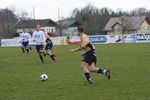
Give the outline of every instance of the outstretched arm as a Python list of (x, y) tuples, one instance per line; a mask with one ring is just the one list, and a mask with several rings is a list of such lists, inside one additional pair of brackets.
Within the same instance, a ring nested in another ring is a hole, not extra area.
[(79, 47), (75, 49), (70, 50), (70, 52), (73, 52), (71, 53), (83, 50), (87, 45), (90, 41), (88, 37), (83, 37), (81, 43), (80, 47)]
[(83, 47), (79, 47), (75, 49), (71, 49), (70, 51), (71, 53), (75, 52), (80, 51), (84, 48)]

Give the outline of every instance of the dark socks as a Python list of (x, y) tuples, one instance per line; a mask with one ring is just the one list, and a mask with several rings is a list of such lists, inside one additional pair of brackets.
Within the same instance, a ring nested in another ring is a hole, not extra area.
[(29, 49), (26, 49), (26, 52), (29, 53)]
[(23, 47), (22, 48), (22, 52), (25, 53), (25, 51)]
[(33, 48), (29, 47), (30, 50), (33, 50), (31, 49)]
[(105, 70), (99, 69), (97, 73), (104, 74), (105, 72)]
[(91, 80), (90, 73), (85, 73), (85, 76), (88, 81)]
[(44, 55), (45, 58), (46, 56), (46, 54), (42, 54)]
[(39, 55), (40, 59), (42, 63), (44, 62), (43, 57), (42, 55)]
[(51, 55), (50, 56), (53, 61), (55, 60), (54, 57), (56, 55), (53, 54)]

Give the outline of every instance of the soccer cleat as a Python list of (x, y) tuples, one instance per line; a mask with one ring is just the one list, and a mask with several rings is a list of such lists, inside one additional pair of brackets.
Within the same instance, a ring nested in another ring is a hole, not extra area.
[(56, 61), (56, 55), (54, 53), (54, 56), (52, 60), (53, 60), (53, 63), (57, 62)]
[(44, 64), (44, 61), (39, 62), (42, 64)]
[(92, 80), (89, 80), (85, 82), (84, 83), (85, 87), (87, 85), (89, 85), (93, 83)]
[(106, 73), (105, 74), (108, 80), (110, 80), (111, 77), (110, 70), (106, 70)]

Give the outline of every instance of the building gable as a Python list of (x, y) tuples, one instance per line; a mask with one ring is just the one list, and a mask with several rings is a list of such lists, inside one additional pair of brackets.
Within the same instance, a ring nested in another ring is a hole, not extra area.
[(150, 33), (150, 26), (148, 22), (146, 21), (148, 20), (145, 20), (138, 31), (136, 32), (139, 33)]
[(114, 31), (122, 31), (123, 30), (123, 26), (120, 24), (118, 23), (114, 25), (113, 28)]

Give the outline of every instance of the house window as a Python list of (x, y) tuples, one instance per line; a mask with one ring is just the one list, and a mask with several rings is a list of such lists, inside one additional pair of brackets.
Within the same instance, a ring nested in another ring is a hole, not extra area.
[(52, 28), (51, 30), (52, 34), (54, 31)]
[(118, 28), (113, 29), (116, 31), (122, 31), (124, 29), (118, 27)]

